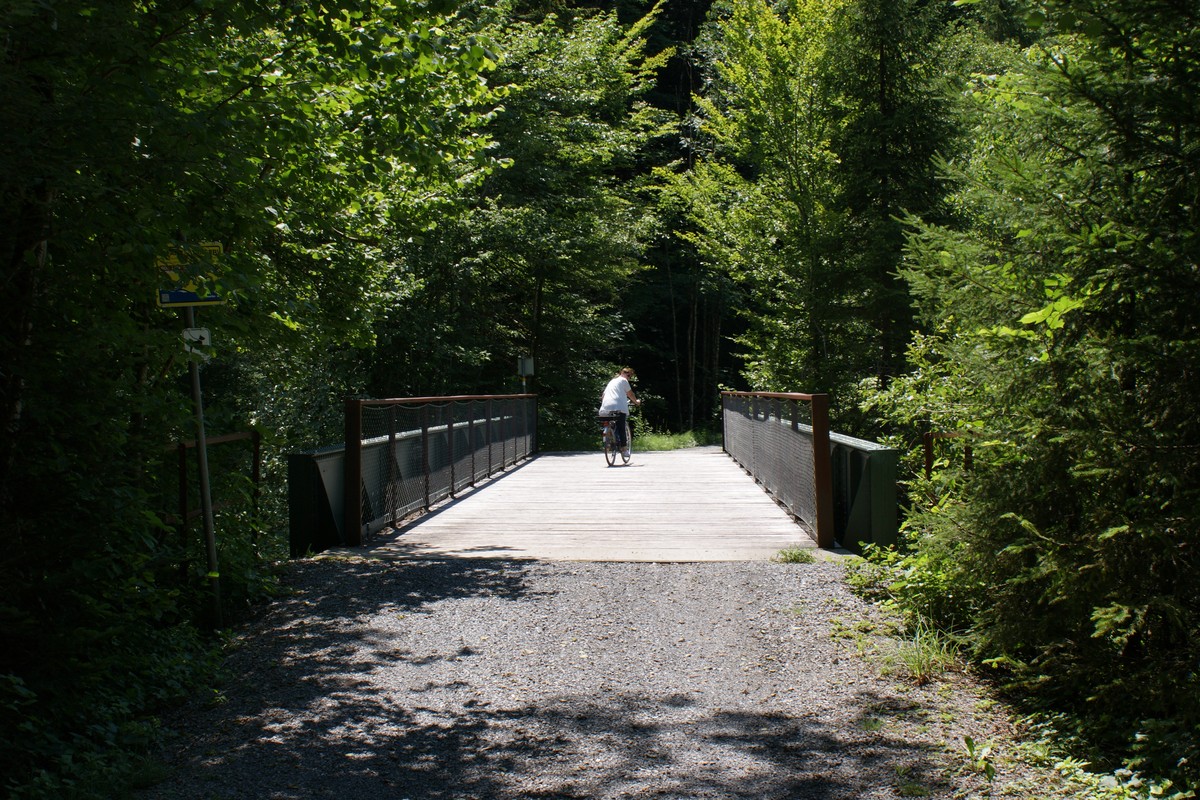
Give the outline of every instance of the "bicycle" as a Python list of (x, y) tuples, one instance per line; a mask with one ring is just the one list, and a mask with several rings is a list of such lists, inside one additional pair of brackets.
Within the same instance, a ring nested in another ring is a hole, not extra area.
[[(620, 416), (613, 414), (596, 415), (602, 426), (601, 434), (604, 453), (606, 461), (609, 466), (614, 466), (619, 451), (623, 464), (628, 464), (631, 457), (631, 432), (628, 422), (628, 416)], [(620, 452), (617, 445), (616, 425), (619, 421), (625, 426), (626, 449)]]

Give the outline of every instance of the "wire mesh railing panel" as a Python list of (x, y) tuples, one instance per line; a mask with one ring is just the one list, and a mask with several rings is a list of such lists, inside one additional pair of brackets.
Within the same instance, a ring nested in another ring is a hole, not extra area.
[(724, 439), (726, 451), (751, 474), (755, 474), (754, 463), (754, 429), (749, 398), (739, 396), (726, 398), (724, 421), (725, 426)]
[[(828, 430), (824, 396), (759, 393), (728, 393), (723, 395), (724, 449), (825, 546), (829, 541), (830, 516), (828, 496)], [(814, 423), (817, 405), (813, 399), (820, 400), (823, 428)]]
[(763, 439), (763, 433), (760, 423), (761, 410), (758, 405), (752, 402), (749, 411), (749, 418), (752, 424), (750, 429), (751, 447), (751, 473), (761, 482), (765, 470), (762, 461), (762, 456), (765, 451)]
[(811, 426), (799, 424), (794, 410), (777, 401), (766, 404), (759, 422), (755, 427), (758, 473), (765, 488), (795, 516), (810, 527), (816, 524), (816, 500), (812, 435)]
[(521, 415), (523, 420), (522, 437), (522, 452), (531, 453), (538, 449), (538, 406), (523, 402)]
[(505, 467), (513, 465), (521, 459), (526, 446), (524, 431), (525, 427), (524, 416), (521, 412), (520, 404), (516, 401), (510, 400), (504, 403), (504, 421), (506, 444), (506, 456)]
[(471, 428), (470, 409), (466, 402), (455, 402), (450, 409), (452, 471), (451, 492), (455, 493), (475, 483), (474, 468), (475, 454), (471, 437)]
[(366, 406), (362, 410), (362, 462), (360, 512), (362, 521), (370, 528), (390, 524), (419, 510), (426, 503), (425, 459), (425, 442), (422, 436), (418, 410), (399, 406)]
[[(346, 488), (345, 538), (348, 543), (360, 543), (361, 538), (437, 503), (533, 454), (535, 448), (536, 398), (530, 395), (347, 401)], [(355, 499), (353, 486), (360, 487)]]
[(490, 426), (486, 419), (475, 419), (475, 415), (472, 415), (472, 422), (470, 426), (470, 440), (472, 444), (472, 452), (474, 456), (473, 477), (475, 481), (486, 479), (491, 473), (490, 446)]
[(452, 430), (447, 407), (439, 407), (436, 414), (431, 414), (430, 442), (431, 452), (431, 502), (437, 502), (453, 495), (453, 472), (454, 462), (452, 450)]
[(508, 458), (508, 442), (506, 436), (506, 430), (503, 403), (497, 402), (491, 411), (488, 420), (492, 445), (489, 451), (490, 467), (492, 472), (503, 470)]

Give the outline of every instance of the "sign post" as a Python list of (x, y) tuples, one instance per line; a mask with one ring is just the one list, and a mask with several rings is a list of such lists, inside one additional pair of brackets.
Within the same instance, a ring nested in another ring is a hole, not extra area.
[(518, 357), (518, 372), (522, 381), (522, 393), (527, 392), (527, 378), (534, 374), (534, 361), (533, 357)]
[[(199, 464), (200, 496), (202, 506), (208, 570), (207, 575), (213, 594), (213, 626), (219, 628), (222, 624), (222, 613), (219, 578), (219, 566), (215, 538), (215, 527), (211, 495), (209, 470), (199, 364), (196, 359), (189, 359), (189, 369), (196, 422), (197, 450)], [(185, 327), (189, 329), (194, 328), (194, 306), (184, 306)]]
[[(214, 291), (201, 296), (198, 291), (201, 285), (215, 278), (212, 272), (206, 273), (202, 279), (195, 274), (203, 265), (191, 259), (188, 253), (179, 251), (157, 260), (157, 266), (164, 271), (175, 287), (158, 291), (158, 305), (165, 308), (180, 307), (183, 313), (185, 350), (190, 354), (197, 353), (207, 360), (200, 348), (212, 343), (209, 331), (195, 327), (195, 306), (212, 305), (224, 302)], [(189, 358), (189, 370), (196, 423), (196, 444), (207, 561), (207, 576), (212, 592), (212, 621), (214, 629), (223, 625), (220, 587), (220, 577), (215, 535), (215, 527), (212, 502), (199, 364), (197, 358)], [(220, 243), (203, 243), (192, 250), (211, 266), (222, 251)]]

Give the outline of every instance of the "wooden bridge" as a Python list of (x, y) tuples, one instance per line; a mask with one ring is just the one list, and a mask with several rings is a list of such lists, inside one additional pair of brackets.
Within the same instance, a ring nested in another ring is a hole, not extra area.
[(332, 549), (329, 553), (389, 558), (437, 557), (526, 558), (563, 560), (672, 562), (766, 560), (789, 548), (815, 548), (810, 535), (719, 447), (705, 447), (663, 452), (634, 453), (629, 465), (608, 467), (601, 453), (543, 453), (523, 462), (398, 527), (381, 532), (361, 547)]
[(290, 548), (294, 558), (327, 550), (395, 557), (460, 556), (625, 561), (719, 561), (769, 558), (788, 548), (809, 548), (830, 554), (840, 543), (852, 549), (866, 542), (891, 544), (896, 533), (895, 450), (830, 433), (826, 395), (727, 392), (723, 394), (723, 446), (664, 452), (636, 452), (631, 464), (609, 467), (600, 453), (538, 453), (537, 404), (534, 394), (346, 400), (346, 443), (288, 456)]

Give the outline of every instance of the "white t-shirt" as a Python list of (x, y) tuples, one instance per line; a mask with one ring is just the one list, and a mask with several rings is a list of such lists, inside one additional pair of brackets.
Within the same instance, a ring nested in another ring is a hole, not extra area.
[(631, 389), (630, 381), (619, 375), (608, 382), (604, 391), (599, 413), (606, 414), (617, 412), (628, 413), (629, 409), (628, 393)]

